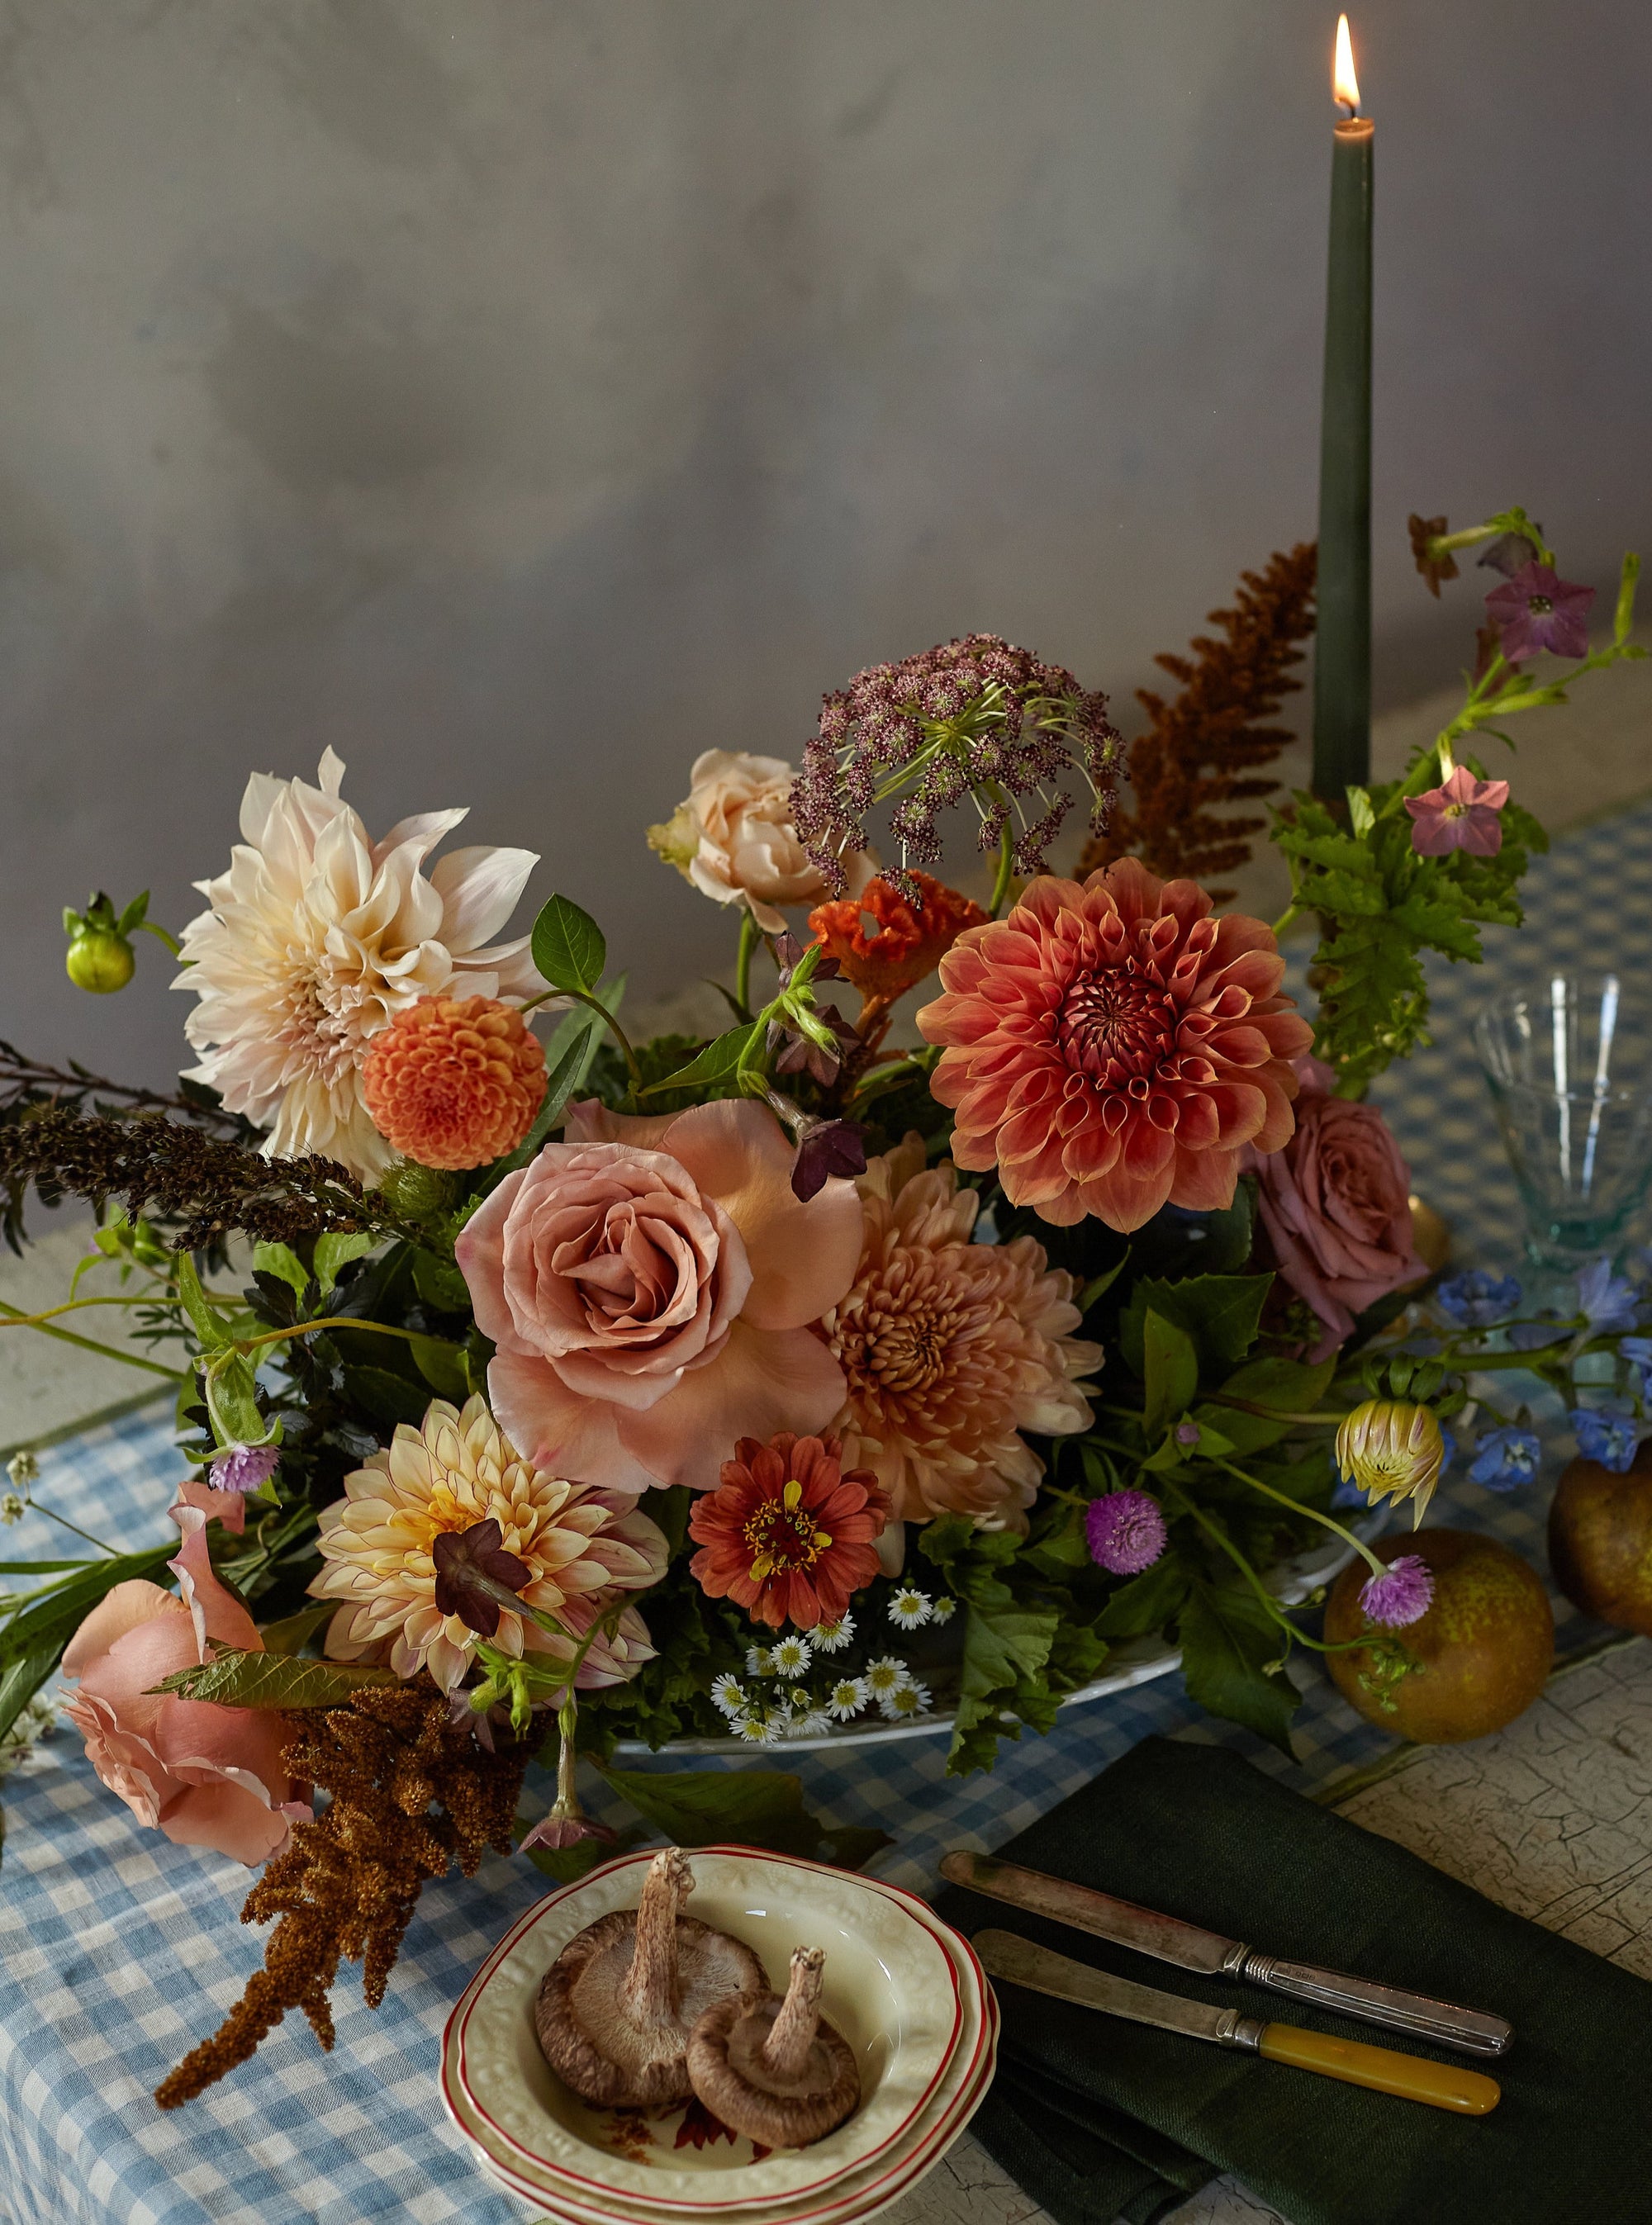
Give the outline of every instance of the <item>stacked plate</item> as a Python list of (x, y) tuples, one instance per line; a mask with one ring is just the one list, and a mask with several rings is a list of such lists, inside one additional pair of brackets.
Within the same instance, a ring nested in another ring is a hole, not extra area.
[(543, 1974), (575, 1934), (608, 1911), (636, 1906), (650, 1853), (630, 1854), (537, 1905), (500, 1942), (458, 2002), (444, 2034), (441, 2082), (448, 2113), (495, 2180), (567, 2225), (854, 2225), (899, 2198), (941, 2159), (977, 2108), (992, 2076), (997, 2040), (997, 2008), (973, 1949), (912, 1893), (818, 1865), (740, 1848), (709, 1848), (689, 1856), (696, 1886), (687, 1913), (744, 1940), (760, 1956), (774, 1990), (784, 1993), (791, 1951), (799, 1945), (825, 1949), (823, 2012), (856, 2051), (861, 2078), (861, 2105), (844, 2124), (806, 2150), (756, 2152), (696, 2104), (668, 2111), (591, 2109), (571, 2094), (544, 2063), (531, 2014)]

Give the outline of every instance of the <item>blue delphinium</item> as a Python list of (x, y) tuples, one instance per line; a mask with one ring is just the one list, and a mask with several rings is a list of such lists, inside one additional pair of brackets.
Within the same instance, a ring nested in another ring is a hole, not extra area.
[(1573, 1409), (1567, 1417), (1574, 1431), (1581, 1455), (1617, 1474), (1626, 1473), (1633, 1464), (1638, 1442), (1638, 1427), (1633, 1417), (1604, 1409)]
[(1468, 1474), (1471, 1480), (1495, 1491), (1508, 1491), (1534, 1480), (1541, 1457), (1541, 1440), (1534, 1431), (1507, 1424), (1492, 1429), (1480, 1437)]
[(1508, 1318), (1518, 1309), (1522, 1288), (1515, 1277), (1498, 1277), (1484, 1271), (1473, 1268), (1441, 1282), (1434, 1294), (1437, 1303), (1451, 1320), (1462, 1327), (1477, 1328), (1491, 1327)]
[(1644, 1405), (1652, 1395), (1652, 1337), (1626, 1336), (1620, 1341), (1618, 1350), (1620, 1356), (1632, 1364), (1638, 1372), (1640, 1395)]
[(1640, 1293), (1627, 1278), (1613, 1277), (1609, 1258), (1596, 1261), (1577, 1276), (1579, 1309), (1595, 1334), (1636, 1329), (1639, 1326)]

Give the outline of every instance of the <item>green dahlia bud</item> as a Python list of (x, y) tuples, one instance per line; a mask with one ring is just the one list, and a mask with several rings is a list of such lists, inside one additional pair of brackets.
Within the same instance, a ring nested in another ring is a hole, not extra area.
[(131, 944), (111, 928), (83, 927), (72, 936), (66, 959), (66, 971), (76, 987), (92, 993), (111, 993), (123, 989), (131, 979), (135, 968), (135, 954)]

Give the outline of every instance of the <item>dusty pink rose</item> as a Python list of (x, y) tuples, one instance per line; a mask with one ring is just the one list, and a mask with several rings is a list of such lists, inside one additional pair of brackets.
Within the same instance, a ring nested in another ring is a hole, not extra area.
[(1276, 1152), (1252, 1154), (1251, 1164), (1259, 1179), (1259, 1214), (1282, 1277), (1325, 1322), (1326, 1332), (1312, 1355), (1316, 1361), (1327, 1356), (1352, 1330), (1356, 1315), (1395, 1289), (1426, 1276), (1428, 1269), (1414, 1251), (1409, 1208), (1410, 1173), (1378, 1108), (1327, 1094), (1330, 1069), (1310, 1057), (1295, 1062), (1301, 1086), (1296, 1102), (1295, 1135)]
[(738, 1437), (819, 1432), (844, 1401), (844, 1374), (810, 1327), (850, 1286), (861, 1253), (861, 1206), (853, 1184), (835, 1176), (806, 1204), (791, 1191), (795, 1151), (767, 1111), (749, 1101), (725, 1101), (654, 1119), (613, 1115), (593, 1100), (574, 1108), (564, 1137), (495, 1189), (466, 1227), (456, 1247), (480, 1328), (497, 1345), (488, 1384), (492, 1409), (507, 1435), (535, 1467), (606, 1489), (632, 1492), (681, 1483), (713, 1489)]
[(63, 1655), (63, 1673), (79, 1680), (79, 1690), (63, 1701), (64, 1711), (80, 1731), (94, 1771), (141, 1821), (178, 1843), (205, 1846), (255, 1867), (284, 1850), (292, 1822), (310, 1816), (282, 1759), (287, 1733), (274, 1713), (186, 1701), (151, 1690), (168, 1675), (208, 1659), (207, 1639), (244, 1650), (263, 1651), (263, 1641), (250, 1616), (216, 1579), (208, 1562), (205, 1529), (209, 1515), (228, 1513), (220, 1502), (231, 1496), (189, 1481), (172, 1512), (185, 1534), (173, 1568), (180, 1580), (181, 1597), (143, 1579), (116, 1585), (83, 1621)]

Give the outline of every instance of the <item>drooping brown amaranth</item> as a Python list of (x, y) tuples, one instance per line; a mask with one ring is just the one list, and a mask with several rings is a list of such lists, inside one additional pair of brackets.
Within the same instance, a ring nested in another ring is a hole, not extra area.
[(694, 1884), (689, 1865), (681, 1851), (671, 1848), (653, 1857), (637, 1910), (612, 1911), (575, 1937), (547, 1973), (536, 2003), (534, 2025), (550, 2068), (581, 2097), (600, 2107), (661, 2106), (685, 2101), (691, 2091), (686, 2061), (689, 2034), (705, 2011), (729, 1997), (765, 1987), (761, 1962), (746, 1944), (679, 1912)]
[(817, 2141), (853, 2112), (861, 2100), (858, 2068), (853, 2051), (837, 2031), (820, 2015), (819, 2001), (825, 1957), (823, 1949), (798, 1948), (791, 1956), (788, 1989), (783, 1999), (768, 1992), (722, 2003), (701, 2017), (689, 2042), (688, 2062), (695, 2093), (708, 2111), (759, 2146), (796, 2148)]

